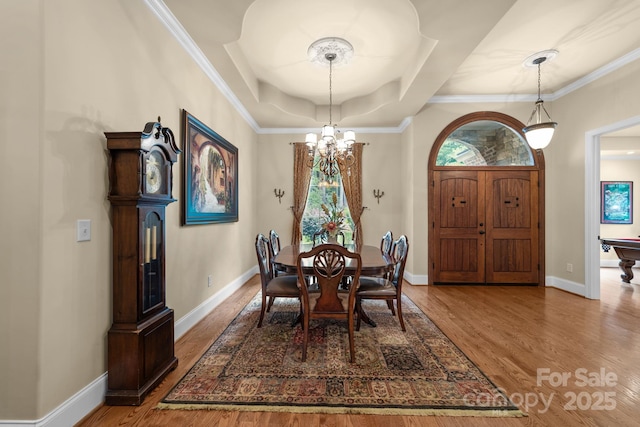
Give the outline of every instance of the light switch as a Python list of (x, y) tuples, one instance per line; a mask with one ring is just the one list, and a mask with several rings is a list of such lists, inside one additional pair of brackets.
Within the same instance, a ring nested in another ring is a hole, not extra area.
[(77, 242), (84, 241), (91, 241), (91, 220), (77, 220)]

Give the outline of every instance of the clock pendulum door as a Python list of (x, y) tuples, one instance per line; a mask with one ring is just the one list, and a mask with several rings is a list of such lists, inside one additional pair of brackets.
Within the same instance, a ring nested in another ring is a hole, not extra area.
[(165, 299), (162, 293), (161, 251), (158, 251), (159, 244), (158, 243), (162, 237), (158, 238), (160, 233), (162, 233), (162, 224), (158, 215), (154, 212), (150, 212), (144, 222), (144, 230), (145, 236), (144, 240), (143, 291), (143, 312), (147, 312), (159, 304)]

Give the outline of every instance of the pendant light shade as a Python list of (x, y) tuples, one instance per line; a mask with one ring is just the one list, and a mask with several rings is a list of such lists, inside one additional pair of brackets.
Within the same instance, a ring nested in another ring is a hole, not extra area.
[(542, 149), (548, 146), (553, 136), (557, 123), (552, 121), (546, 122), (541, 122), (540, 117), (542, 108), (546, 114), (546, 110), (542, 104), (543, 100), (538, 100), (532, 116), (534, 113), (538, 118), (536, 123), (523, 128), (527, 142), (532, 149)]

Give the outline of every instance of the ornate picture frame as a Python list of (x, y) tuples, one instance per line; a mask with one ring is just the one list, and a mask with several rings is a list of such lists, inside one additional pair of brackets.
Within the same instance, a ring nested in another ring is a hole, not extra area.
[(183, 170), (182, 225), (189, 225), (232, 222), (238, 221), (238, 149), (183, 108), (182, 113), (182, 137), (184, 157)]
[(633, 224), (633, 181), (601, 181), (601, 224)]

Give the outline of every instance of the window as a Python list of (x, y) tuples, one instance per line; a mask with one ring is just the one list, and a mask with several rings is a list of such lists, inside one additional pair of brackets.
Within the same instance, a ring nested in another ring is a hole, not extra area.
[(520, 134), (505, 124), (491, 120), (476, 120), (459, 127), (449, 134), (441, 146), (436, 159), (436, 166), (532, 166), (534, 162), (529, 146)]
[(311, 243), (313, 240), (313, 234), (322, 229), (322, 225), (325, 221), (325, 215), (322, 209), (322, 204), (329, 206), (332, 202), (333, 194), (337, 195), (337, 205), (339, 209), (343, 209), (345, 218), (343, 230), (346, 242), (351, 242), (353, 237), (354, 230), (354, 226), (343, 189), (341, 177), (338, 175), (331, 184), (326, 181), (324, 174), (317, 168), (318, 158), (314, 159), (314, 168), (311, 175), (311, 179), (307, 201), (302, 221), (302, 243)]

